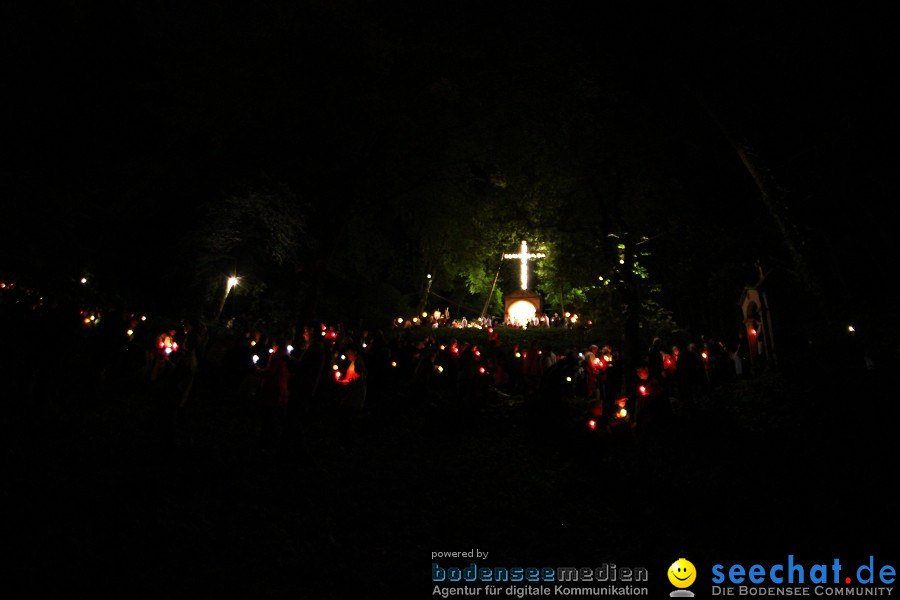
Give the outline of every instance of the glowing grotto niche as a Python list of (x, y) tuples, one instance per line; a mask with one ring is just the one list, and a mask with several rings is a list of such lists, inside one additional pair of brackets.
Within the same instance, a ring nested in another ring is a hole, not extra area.
[(537, 314), (537, 309), (533, 302), (526, 300), (515, 300), (508, 308), (508, 318), (510, 322), (518, 326), (522, 326), (531, 323)]

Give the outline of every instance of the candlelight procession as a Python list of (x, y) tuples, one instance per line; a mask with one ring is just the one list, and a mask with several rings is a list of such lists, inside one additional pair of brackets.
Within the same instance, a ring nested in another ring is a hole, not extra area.
[[(479, 549), (469, 565), (629, 565), (647, 569), (638, 596), (672, 593), (665, 566), (689, 561), (698, 588), (716, 563), (753, 565), (788, 554), (816, 564), (819, 554), (898, 565), (895, 476), (900, 321), (892, 285), (900, 276), (895, 245), (897, 52), (893, 13), (883, 8), (721, 7), (484, 3), (412, 3), (309, 0), (254, 3), (99, 3), (76, 0), (52, 8), (22, 1), (4, 3), (4, 157), (0, 164), (0, 403), (4, 560), (0, 582), (10, 597), (257, 597), (331, 599), (428, 597), (470, 587), (429, 582), (430, 554)], [(507, 595), (573, 595), (546, 582)]]

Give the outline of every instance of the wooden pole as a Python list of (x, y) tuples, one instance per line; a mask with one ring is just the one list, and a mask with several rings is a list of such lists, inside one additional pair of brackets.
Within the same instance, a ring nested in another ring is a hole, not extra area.
[(502, 264), (503, 256), (501, 255), (500, 261), (500, 265), (497, 270), (491, 288), (487, 297), (480, 316), (481, 319), (484, 319), (488, 309), (490, 302), (492, 298), (495, 287), (498, 280), (500, 271)]

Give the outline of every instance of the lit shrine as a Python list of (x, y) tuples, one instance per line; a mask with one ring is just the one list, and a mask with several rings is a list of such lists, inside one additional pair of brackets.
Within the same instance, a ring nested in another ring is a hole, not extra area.
[(504, 299), (505, 313), (505, 321), (518, 326), (530, 324), (534, 318), (542, 313), (542, 297), (535, 292), (528, 290), (528, 261), (547, 256), (541, 252), (529, 252), (526, 240), (522, 241), (519, 253), (507, 253), (503, 255), (503, 259), (516, 259), (520, 261), (520, 290), (507, 294)]

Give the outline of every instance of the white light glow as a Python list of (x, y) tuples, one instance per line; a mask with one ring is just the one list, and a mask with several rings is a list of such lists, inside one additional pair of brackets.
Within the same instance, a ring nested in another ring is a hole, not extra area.
[(529, 253), (528, 250), (527, 242), (522, 240), (519, 253), (510, 253), (504, 254), (504, 258), (509, 259), (519, 259), (521, 263), (520, 268), (520, 281), (522, 290), (527, 290), (528, 284), (528, 269), (527, 265), (529, 259), (540, 258), (546, 257), (544, 253)]
[(524, 300), (519, 300), (511, 304), (508, 310), (509, 319), (515, 324), (519, 326), (530, 323), (536, 314), (536, 307), (531, 303)]

